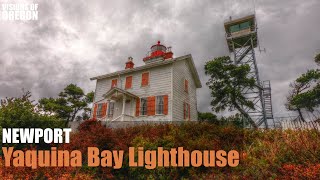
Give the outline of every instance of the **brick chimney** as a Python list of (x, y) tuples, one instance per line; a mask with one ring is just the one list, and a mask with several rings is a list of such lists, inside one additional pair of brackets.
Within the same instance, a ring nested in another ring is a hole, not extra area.
[(130, 69), (134, 68), (133, 58), (132, 57), (128, 57), (128, 61), (126, 63), (125, 69)]

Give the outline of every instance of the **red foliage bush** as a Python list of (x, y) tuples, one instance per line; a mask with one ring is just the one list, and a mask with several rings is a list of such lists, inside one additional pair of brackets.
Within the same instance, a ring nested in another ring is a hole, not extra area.
[(284, 164), (282, 168), (280, 170), (282, 177), (281, 175), (281, 179), (319, 179), (320, 175), (320, 164), (312, 164), (302, 165), (288, 164)]
[[(255, 178), (260, 179), (267, 177), (272, 177), (276, 179), (315, 179), (320, 176), (320, 136), (318, 132), (310, 131), (287, 131), (273, 130), (265, 131), (240, 129), (230, 126), (220, 126), (204, 123), (167, 124), (149, 125), (143, 125), (125, 128), (113, 129), (107, 128), (99, 122), (94, 120), (88, 120), (80, 125), (77, 132), (72, 132), (69, 144), (60, 144), (58, 149), (75, 150), (79, 150), (82, 152), (83, 166), (78, 168), (39, 168), (35, 170), (28, 168), (3, 168), (3, 163), (0, 164), (0, 171), (4, 178), (15, 179), (92, 179), (90, 178), (103, 179), (111, 178), (120, 179), (161, 179), (165, 178), (174, 179), (188, 178), (195, 179), (214, 179), (236, 178), (251, 179)], [(148, 170), (144, 168), (130, 168), (127, 161), (128, 155), (127, 151), (129, 147), (136, 147), (142, 145), (145, 149), (154, 149), (158, 147), (163, 147), (166, 149), (182, 147), (189, 150), (207, 150), (222, 149), (227, 151), (233, 149), (240, 151), (240, 166), (233, 168), (229, 167), (219, 168), (191, 167), (179, 168), (171, 167)], [(125, 154), (123, 166), (120, 170), (113, 170), (112, 168), (92, 167), (87, 166), (87, 147), (97, 147), (101, 150), (125, 150)]]

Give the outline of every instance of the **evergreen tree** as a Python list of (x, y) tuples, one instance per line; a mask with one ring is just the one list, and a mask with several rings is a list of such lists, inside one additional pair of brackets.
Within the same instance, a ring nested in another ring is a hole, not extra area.
[(235, 110), (239, 111), (248, 121), (255, 129), (257, 126), (250, 116), (244, 109), (245, 108), (254, 109), (254, 103), (246, 98), (242, 93), (244, 88), (252, 89), (256, 86), (254, 78), (247, 77), (250, 71), (249, 65), (236, 65), (232, 62), (228, 56), (223, 57), (219, 57), (206, 63), (205, 68), (205, 74), (211, 76), (207, 83), (208, 86), (211, 90), (211, 97), (214, 99), (211, 101), (212, 109), (216, 112), (224, 111), (228, 108), (230, 111)]

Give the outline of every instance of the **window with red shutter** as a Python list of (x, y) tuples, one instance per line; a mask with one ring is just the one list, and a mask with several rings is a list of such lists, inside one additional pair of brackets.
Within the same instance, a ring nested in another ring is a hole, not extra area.
[(96, 103), (94, 106), (93, 115), (93, 119), (96, 119), (97, 113), (97, 109), (98, 105)]
[(103, 111), (104, 103), (99, 103), (97, 107), (97, 111), (96, 116), (97, 118), (101, 118), (103, 115)]
[(185, 79), (184, 86), (185, 84), (184, 89), (185, 87), (185, 92), (189, 93), (188, 92), (188, 88), (189, 88), (188, 84), (188, 80)]
[(142, 72), (142, 77), (141, 86), (148, 86), (149, 84), (149, 72), (144, 72), (143, 74)]
[(183, 111), (184, 115), (184, 119), (186, 119), (186, 103), (184, 101), (183, 106), (184, 106)]
[(132, 76), (127, 76), (129, 77), (126, 77), (125, 89), (129, 89), (132, 88)]
[(140, 101), (140, 115), (145, 116), (143, 115), (147, 115), (148, 109), (148, 102), (147, 98), (141, 98)]
[(190, 113), (191, 115), (190, 111), (191, 113), (190, 108), (190, 104), (188, 104), (188, 120), (190, 120)]
[(111, 118), (113, 117), (114, 111), (114, 102), (109, 102), (108, 105), (109, 103), (108, 112), (108, 117)]
[(140, 114), (140, 98), (137, 98), (136, 101), (136, 116), (139, 116)]
[(164, 106), (163, 113), (164, 115), (168, 115), (168, 95), (164, 95), (163, 98), (164, 102)]
[(157, 96), (156, 99), (156, 113), (157, 115), (161, 115), (164, 114), (164, 96)]
[(117, 79), (113, 79), (111, 84), (111, 88), (117, 87)]
[(106, 115), (107, 107), (107, 103), (103, 103), (102, 110), (102, 117), (105, 117)]
[(155, 115), (155, 96), (150, 96), (152, 97), (148, 97), (147, 100), (147, 104), (148, 106), (147, 111), (147, 115), (150, 116)]

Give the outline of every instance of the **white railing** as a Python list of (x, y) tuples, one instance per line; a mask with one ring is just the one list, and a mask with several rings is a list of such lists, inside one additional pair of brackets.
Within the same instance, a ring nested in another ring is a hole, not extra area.
[(109, 119), (106, 117), (101, 118), (97, 118), (98, 121), (105, 121), (109, 122), (120, 121), (132, 121), (134, 120), (134, 116), (129, 115), (125, 114), (123, 115), (121, 115), (113, 119)]
[(314, 129), (320, 131), (320, 122), (312, 121), (308, 122), (298, 121), (300, 120), (292, 121), (287, 120), (285, 121), (281, 121), (281, 125), (282, 129), (290, 129), (299, 130), (297, 129), (304, 130), (308, 130), (306, 129), (310, 130)]

